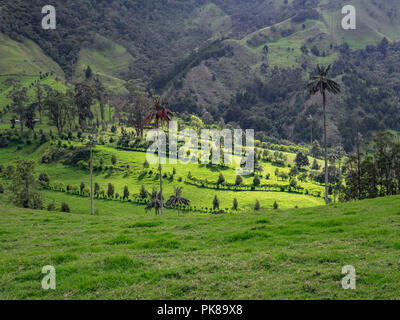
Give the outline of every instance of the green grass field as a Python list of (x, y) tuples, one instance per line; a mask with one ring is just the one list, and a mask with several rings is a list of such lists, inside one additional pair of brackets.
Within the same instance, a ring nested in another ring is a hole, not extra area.
[[(236, 214), (218, 215), (190, 213), (178, 216), (175, 211), (168, 211), (164, 217), (144, 212), (142, 208), (132, 204), (101, 200), (94, 201), (101, 210), (100, 216), (90, 216), (88, 212), (89, 202), (81, 198), (63, 195), (73, 204), (72, 213), (23, 210), (9, 205), (3, 196), (0, 202), (0, 299), (244, 299), (398, 299), (400, 275), (398, 260), (400, 245), (400, 197), (395, 197), (306, 209), (248, 211)], [(57, 289), (46, 291), (41, 289), (41, 268), (46, 265), (53, 265), (56, 269)], [(345, 290), (341, 288), (342, 268), (346, 265), (354, 265), (357, 273), (357, 290)]]

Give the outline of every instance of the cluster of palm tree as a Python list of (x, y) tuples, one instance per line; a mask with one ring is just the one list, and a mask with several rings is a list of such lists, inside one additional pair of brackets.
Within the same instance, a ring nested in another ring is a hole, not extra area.
[(158, 215), (161, 209), (165, 207), (175, 208), (178, 209), (178, 214), (180, 213), (180, 209), (182, 205), (190, 206), (190, 201), (182, 196), (182, 187), (174, 187), (174, 193), (164, 205), (164, 198), (161, 193), (154, 187), (150, 197), (150, 201), (146, 207), (146, 211), (150, 211), (153, 209), (155, 210), (155, 214)]

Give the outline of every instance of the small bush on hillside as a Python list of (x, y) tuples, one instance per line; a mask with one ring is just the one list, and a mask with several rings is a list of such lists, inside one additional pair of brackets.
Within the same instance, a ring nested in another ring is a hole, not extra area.
[(47, 173), (41, 173), (39, 176), (39, 181), (44, 184), (48, 184), (50, 181), (49, 177), (48, 177)]
[(225, 179), (222, 173), (219, 175), (219, 177), (217, 183), (218, 185), (223, 184), (225, 183)]
[(29, 201), (29, 208), (30, 208), (38, 210), (42, 210), (44, 207), (43, 202), (43, 198), (41, 194), (37, 192), (33, 192), (35, 193), (31, 194)]
[(255, 175), (253, 179), (253, 185), (257, 187), (258, 186), (260, 185), (260, 180), (258, 176), (259, 175)]
[(213, 202), (213, 208), (214, 210), (219, 209), (219, 205), (220, 206), (218, 197), (215, 195)]
[(49, 203), (47, 207), (47, 210), (50, 211), (55, 211), (56, 207), (55, 209), (55, 205), (53, 201), (52, 203)]
[(235, 198), (234, 197), (233, 204), (233, 208), (234, 210), (238, 210), (238, 200)]
[(261, 209), (260, 203), (257, 199), (254, 207), (254, 210), (257, 211)]
[(115, 165), (117, 161), (117, 157), (114, 155), (112, 155), (111, 161), (112, 165)]
[(143, 184), (141, 187), (140, 194), (140, 198), (142, 199), (146, 199), (149, 195), (149, 193), (145, 188)]
[(239, 175), (236, 176), (235, 185), (237, 186), (241, 185), (243, 182), (243, 178)]
[(111, 182), (110, 184), (109, 182), (107, 190), (107, 194), (108, 198), (112, 198), (114, 194), (114, 190), (115, 190), (114, 186)]
[(273, 209), (276, 210), (278, 209), (278, 205), (276, 201), (275, 201), (273, 205)]
[(128, 188), (129, 187), (125, 186), (123, 192), (123, 200), (128, 199), (129, 199), (129, 197), (130, 193)]
[(70, 212), (70, 208), (68, 204), (64, 202), (63, 202), (61, 206), (61, 212), (65, 212), (68, 213)]

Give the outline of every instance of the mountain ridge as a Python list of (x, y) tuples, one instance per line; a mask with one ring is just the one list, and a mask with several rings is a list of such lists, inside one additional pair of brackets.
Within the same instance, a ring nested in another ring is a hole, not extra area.
[[(308, 141), (308, 126), (305, 122), (306, 115), (310, 114), (316, 118), (316, 139), (321, 138), (321, 119), (316, 98), (308, 99), (304, 92), (306, 79), (317, 63), (343, 65), (347, 54), (356, 50), (363, 52), (369, 47), (378, 46), (384, 37), (394, 41), (400, 38), (395, 31), (400, 30), (399, 3), (393, 0), (385, 1), (368, 0), (340, 1), (298, 0), (207, 1), (197, 0), (168, 2), (142, 1), (131, 3), (124, 1), (99, 2), (83, 1), (73, 6), (70, 0), (63, 6), (56, 0), (60, 27), (52, 34), (41, 29), (32, 23), (40, 20), (41, 16), (34, 12), (28, 14), (29, 5), (19, 0), (12, 3), (8, 2), (0, 12), (0, 31), (18, 41), (34, 41), (62, 68), (68, 81), (82, 79), (84, 69), (89, 65), (100, 74), (108, 89), (123, 94), (126, 80), (140, 78), (151, 89), (164, 78), (166, 82), (158, 86), (158, 92), (170, 101), (178, 112), (191, 112), (203, 116), (204, 121), (224, 121), (234, 126), (253, 127), (259, 134), (260, 139), (272, 138), (289, 139), (297, 142)], [(331, 130), (336, 138), (331, 143), (343, 142), (347, 134), (339, 133), (341, 127), (345, 126), (336, 119), (341, 118), (347, 97), (332, 100), (341, 107), (329, 117)], [(357, 30), (341, 30), (341, 7), (345, 4), (353, 4), (357, 10)], [(16, 21), (14, 30), (6, 25), (12, 18)], [(369, 116), (369, 106), (363, 104), (363, 112)], [(239, 109), (238, 119), (229, 115)], [(383, 128), (398, 130), (396, 125)], [(347, 149), (351, 148), (352, 142), (346, 141)], [(386, 116), (379, 115), (378, 123)], [(44, 1), (35, 1), (38, 7)], [(6, 69), (0, 67), (0, 75)], [(293, 73), (293, 77), (284, 74)]]

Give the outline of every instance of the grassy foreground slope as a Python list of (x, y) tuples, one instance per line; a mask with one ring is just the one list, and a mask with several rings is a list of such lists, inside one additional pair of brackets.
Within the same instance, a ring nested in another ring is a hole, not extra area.
[[(104, 213), (98, 216), (76, 213), (59, 213), (18, 209), (7, 204), (5, 198), (0, 198), (0, 299), (75, 299), (79, 298), (182, 299), (297, 299), (301, 298), (310, 299), (398, 299), (400, 272), (398, 264), (400, 245), (400, 197), (391, 197), (346, 204), (339, 204), (316, 208), (252, 212), (225, 215), (189, 214), (179, 216), (171, 210), (164, 218), (144, 213), (142, 208), (131, 204), (96, 200), (96, 206), (102, 206)], [(41, 290), (42, 267), (49, 264), (55, 266), (57, 274), (57, 288), (54, 292)], [(357, 289), (352, 292), (341, 289), (342, 269), (344, 265), (353, 265), (357, 272)]]

